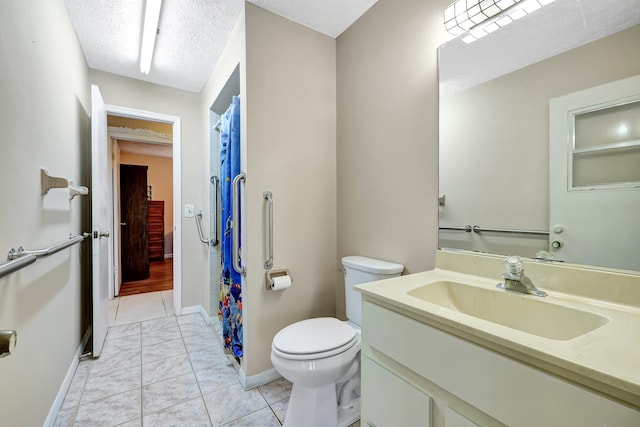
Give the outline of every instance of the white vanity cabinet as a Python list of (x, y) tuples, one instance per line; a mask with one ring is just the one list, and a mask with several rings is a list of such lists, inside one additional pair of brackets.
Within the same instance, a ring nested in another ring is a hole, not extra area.
[(499, 426), (537, 427), (542, 426), (619, 426), (640, 427), (640, 412), (585, 388), (489, 349), (443, 331), (407, 314), (402, 314), (400, 309), (382, 307), (386, 303), (366, 296), (363, 302), (362, 353), (362, 425), (379, 427), (412, 426), (454, 427)]
[(367, 390), (367, 398), (362, 401), (363, 409), (367, 414), (366, 421), (361, 425), (378, 427), (387, 426), (421, 426), (430, 427), (431, 413), (431, 399), (429, 395), (374, 361), (363, 357), (362, 362), (362, 371), (367, 373), (361, 377), (362, 388)]

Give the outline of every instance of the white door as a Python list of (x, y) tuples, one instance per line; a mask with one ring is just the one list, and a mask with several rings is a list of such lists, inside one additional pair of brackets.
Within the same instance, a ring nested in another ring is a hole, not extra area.
[(109, 269), (110, 239), (107, 239), (111, 233), (111, 200), (109, 190), (110, 178), (110, 153), (108, 144), (107, 125), (107, 115), (105, 105), (98, 87), (93, 84), (91, 88), (92, 102), (91, 120), (92, 168), (91, 199), (92, 203), (92, 279), (93, 311), (92, 329), (93, 337), (93, 357), (98, 357), (101, 353), (108, 327), (108, 309), (110, 278)]
[(550, 249), (557, 259), (576, 263), (634, 270), (640, 270), (640, 222), (637, 217), (640, 210), (640, 119), (640, 76), (636, 76), (550, 100)]

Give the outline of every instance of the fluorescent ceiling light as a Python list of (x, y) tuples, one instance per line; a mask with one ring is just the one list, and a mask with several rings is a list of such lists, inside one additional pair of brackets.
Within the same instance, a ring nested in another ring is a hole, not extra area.
[(454, 36), (462, 35), (462, 42), (469, 43), (503, 27), (524, 16), (552, 2), (554, 0), (457, 0), (444, 10), (444, 24), (447, 31)]
[(162, 0), (146, 0), (144, 22), (142, 33), (142, 38), (140, 54), (140, 69), (142, 73), (148, 74), (150, 70), (157, 33)]

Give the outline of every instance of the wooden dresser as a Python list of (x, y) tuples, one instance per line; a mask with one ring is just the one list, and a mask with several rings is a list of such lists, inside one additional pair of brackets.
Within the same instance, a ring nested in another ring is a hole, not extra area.
[(154, 200), (148, 200), (148, 228), (149, 250), (149, 260), (154, 261), (160, 261), (164, 260), (164, 201)]

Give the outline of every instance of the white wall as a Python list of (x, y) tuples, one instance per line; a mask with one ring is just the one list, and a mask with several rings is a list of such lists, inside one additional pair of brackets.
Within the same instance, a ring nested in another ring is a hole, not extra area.
[[(89, 224), (82, 219), (89, 208), (89, 197), (77, 197), (69, 202), (67, 190), (52, 190), (44, 197), (40, 195), (40, 167), (47, 168), (52, 175), (65, 177), (79, 184), (87, 184), (90, 177), (90, 134), (89, 129), (90, 97), (87, 66), (62, 0), (42, 1), (0, 1), (0, 77), (0, 128), (2, 132), (0, 147), (0, 169), (4, 177), (0, 182), (0, 250), (5, 255), (10, 248), (22, 245), (27, 249), (39, 249), (64, 240), (70, 233), (77, 234), (88, 230)], [(90, 282), (83, 278), (82, 257), (89, 254), (90, 246), (88, 241), (54, 255), (0, 280), (0, 329), (15, 329), (19, 333), (15, 354), (0, 360), (0, 424), (8, 426), (37, 426), (43, 424), (65, 377), (88, 324), (87, 315)]]
[[(181, 117), (181, 170), (182, 186), (181, 190), (182, 204), (193, 204), (196, 210), (205, 210), (208, 204), (208, 199), (203, 197), (201, 189), (206, 188), (208, 181), (208, 173), (204, 167), (203, 161), (205, 146), (203, 140), (207, 137), (202, 132), (202, 115), (199, 110), (200, 102), (199, 94), (158, 85), (95, 70), (90, 70), (90, 82), (99, 86), (106, 104)], [(182, 244), (182, 308), (202, 305), (207, 309), (208, 303), (203, 290), (208, 284), (207, 270), (208, 258), (208, 248), (200, 242), (194, 218), (173, 218), (182, 222), (182, 243), (175, 241), (174, 245)]]
[[(437, 47), (447, 39), (442, 23), (442, 12), (451, 0), (426, 1), (422, 0), (380, 0), (362, 17), (337, 39), (337, 96), (338, 256), (362, 255), (405, 264), (407, 274), (434, 268), (437, 243), (438, 96)], [(343, 279), (338, 275), (337, 302), (339, 315), (344, 315)]]

